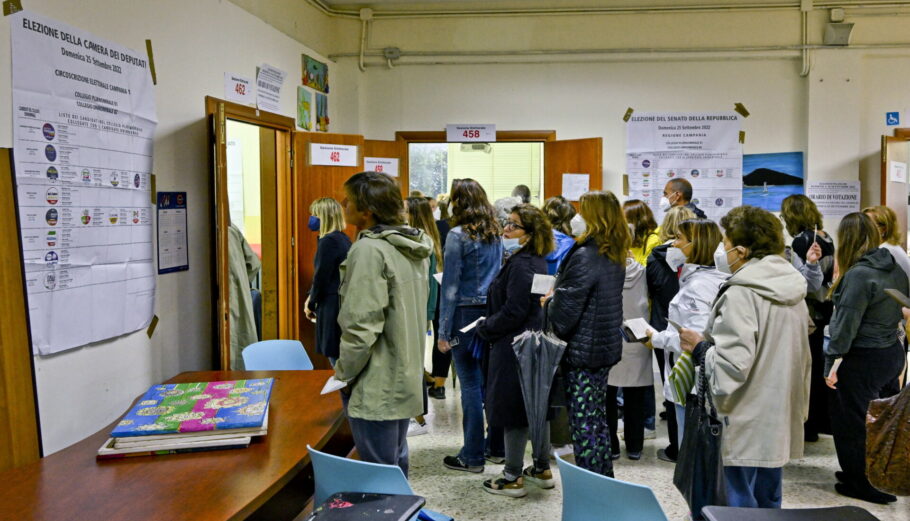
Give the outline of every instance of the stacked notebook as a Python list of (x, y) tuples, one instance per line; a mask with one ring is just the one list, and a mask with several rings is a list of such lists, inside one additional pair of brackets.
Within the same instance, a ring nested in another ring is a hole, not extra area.
[(110, 437), (98, 451), (97, 459), (121, 458), (132, 456), (158, 455), (248, 447), (252, 437), (266, 435), (268, 427), (268, 407), (273, 378), (245, 380), (156, 385), (149, 389), (112, 432)]

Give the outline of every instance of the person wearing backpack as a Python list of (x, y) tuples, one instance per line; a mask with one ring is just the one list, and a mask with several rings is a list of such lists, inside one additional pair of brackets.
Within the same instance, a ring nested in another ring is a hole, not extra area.
[[(813, 201), (803, 194), (794, 194), (784, 199), (781, 206), (781, 215), (787, 231), (793, 238), (791, 245), (792, 251), (803, 264), (817, 263), (822, 273), (822, 285), (816, 291), (808, 293), (806, 299), (811, 319), (815, 328), (809, 337), (812, 366), (809, 406), (809, 415), (804, 426), (804, 436), (806, 441), (811, 442), (817, 441), (820, 433), (831, 434), (830, 417), (828, 406), (831, 392), (825, 384), (824, 361), (824, 331), (831, 319), (833, 312), (833, 305), (828, 294), (832, 284), (834, 269), (835, 248), (833, 238), (823, 230), (823, 217)], [(813, 245), (818, 245), (822, 254), (817, 258), (817, 251), (809, 252)]]

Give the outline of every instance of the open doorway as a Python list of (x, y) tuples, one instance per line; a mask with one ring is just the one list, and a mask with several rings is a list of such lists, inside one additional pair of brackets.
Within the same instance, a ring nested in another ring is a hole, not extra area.
[[(293, 119), (212, 98), (206, 98), (207, 112), (212, 121), (213, 165), (213, 218), (215, 233), (214, 278), (217, 300), (214, 322), (218, 338), (215, 365), (223, 369), (231, 368), (243, 347), (260, 339), (297, 338), (298, 334), (294, 239), (296, 217), (293, 196), (290, 151), (294, 128)], [(257, 262), (262, 266), (258, 273), (247, 268)], [(250, 246), (244, 251), (241, 237)]]
[(493, 201), (510, 196), (515, 186), (524, 184), (531, 189), (531, 204), (540, 205), (543, 199), (544, 147), (543, 142), (494, 142), (490, 143), (410, 143), (408, 151), (409, 157), (409, 191), (417, 190), (429, 196), (448, 192), (453, 179), (472, 178), (479, 182), (487, 192), (489, 199)]

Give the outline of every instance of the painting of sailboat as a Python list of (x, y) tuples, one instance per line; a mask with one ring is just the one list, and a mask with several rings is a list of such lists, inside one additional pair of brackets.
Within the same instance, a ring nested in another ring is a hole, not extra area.
[(803, 152), (787, 152), (785, 153), (753, 154), (747, 154), (743, 156), (743, 204), (760, 207), (767, 210), (776, 212), (780, 211), (781, 202), (789, 195), (804, 193), (804, 183)]

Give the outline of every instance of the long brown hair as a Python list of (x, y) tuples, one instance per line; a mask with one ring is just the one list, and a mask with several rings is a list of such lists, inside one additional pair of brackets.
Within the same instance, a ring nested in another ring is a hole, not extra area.
[(536, 255), (541, 256), (545, 256), (554, 250), (554, 240), (553, 231), (549, 221), (543, 211), (530, 204), (520, 204), (511, 209), (511, 213), (517, 215), (524, 230), (529, 236), (527, 247), (531, 251)]
[(496, 217), (496, 211), (489, 201), (486, 192), (478, 182), (470, 178), (453, 180), (450, 199), (450, 208), (453, 226), (461, 226), (470, 239), (490, 243), (499, 238), (502, 232)]
[(425, 197), (419, 197), (413, 196), (406, 199), (406, 206), (409, 225), (424, 232), (432, 239), (434, 246), (434, 251), (437, 261), (437, 271), (442, 271), (443, 261), (441, 240), (438, 229), (435, 222), (429, 202)]
[(852, 267), (867, 253), (878, 248), (881, 243), (881, 236), (873, 221), (865, 213), (855, 212), (849, 214), (842, 219), (837, 231), (838, 243), (836, 254), (839, 276), (832, 286), (832, 293), (848, 271)]
[(651, 210), (642, 200), (632, 199), (623, 202), (623, 211), (627, 222), (633, 226), (632, 247), (642, 248), (646, 245), (648, 237), (653, 234), (657, 228), (657, 223)]
[(577, 213), (574, 207), (563, 196), (555, 196), (546, 200), (543, 209), (553, 228), (569, 236), (572, 236), (571, 223), (572, 219)]
[(631, 242), (631, 236), (623, 213), (618, 200), (612, 192), (606, 191), (591, 191), (582, 195), (580, 199), (580, 213), (586, 224), (586, 230), (578, 239), (578, 243), (583, 243), (589, 239), (593, 239), (598, 246), (599, 252), (617, 264), (624, 265)]

